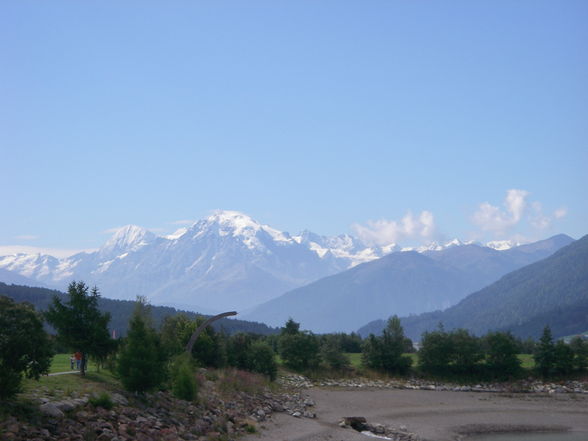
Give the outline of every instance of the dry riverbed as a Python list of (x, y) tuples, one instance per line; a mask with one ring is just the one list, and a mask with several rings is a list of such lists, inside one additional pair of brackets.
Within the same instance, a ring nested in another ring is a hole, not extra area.
[(371, 426), (381, 425), (396, 432), (397, 439), (439, 441), (467, 440), (470, 434), (500, 431), (567, 430), (586, 432), (588, 437), (588, 394), (547, 394), (535, 393), (523, 394), (414, 390), (362, 390), (318, 389), (314, 388), (306, 391), (315, 402), (316, 419), (294, 418), (285, 414), (276, 414), (260, 433), (247, 436), (245, 441), (365, 441), (372, 439), (348, 427), (343, 429), (341, 422), (343, 417), (362, 416)]

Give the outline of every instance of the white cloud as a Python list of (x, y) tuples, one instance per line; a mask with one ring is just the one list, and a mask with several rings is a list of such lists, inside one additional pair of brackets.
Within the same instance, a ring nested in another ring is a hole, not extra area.
[(38, 237), (40, 236), (32, 235), (18, 235), (20, 236), (15, 236), (15, 239), (28, 241), (32, 241), (40, 238)]
[(498, 233), (504, 233), (510, 228), (520, 222), (527, 204), (526, 199), (529, 193), (525, 190), (513, 189), (509, 189), (504, 202), (504, 209), (493, 205), (487, 202), (480, 204), (479, 208), (474, 214), (472, 218), (473, 222), (485, 231), (492, 231)]
[(352, 228), (359, 238), (365, 243), (369, 245), (387, 245), (393, 243), (398, 243), (404, 240), (409, 239), (423, 241), (431, 239), (435, 232), (434, 215), (428, 211), (423, 211), (416, 217), (410, 211), (399, 221), (383, 219), (374, 221), (368, 221), (366, 225), (353, 224)]
[(561, 207), (556, 210), (555, 210), (553, 215), (555, 219), (560, 219), (566, 216), (567, 214), (567, 208), (565, 207)]
[(482, 203), (472, 217), (472, 221), (483, 231), (493, 232), (496, 236), (505, 236), (524, 221), (531, 225), (534, 229), (542, 231), (551, 227), (554, 220), (564, 218), (568, 211), (563, 207), (555, 210), (553, 214), (545, 214), (541, 203), (537, 201), (528, 201), (529, 191), (518, 189), (508, 189), (507, 193), (502, 207), (492, 205), (487, 202)]
[(64, 258), (76, 254), (80, 252), (90, 252), (97, 251), (94, 249), (68, 249), (48, 248), (28, 246), (14, 245), (7, 245), (5, 246), (0, 246), (0, 256), (10, 255), (22, 253), (29, 254), (43, 254), (53, 256), (59, 258)]

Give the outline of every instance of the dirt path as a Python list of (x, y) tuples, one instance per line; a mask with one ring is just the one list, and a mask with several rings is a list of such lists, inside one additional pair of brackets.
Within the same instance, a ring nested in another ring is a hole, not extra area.
[(498, 428), (507, 429), (517, 425), (538, 427), (557, 426), (576, 431), (586, 431), (588, 440), (588, 395), (556, 394), (550, 395), (528, 394), (516, 394), (512, 395), (485, 393), (409, 390), (324, 390), (316, 389), (307, 391), (316, 402), (317, 419), (297, 419), (287, 415), (279, 414), (258, 434), (247, 436), (244, 440), (251, 441), (366, 441), (372, 439), (350, 429), (339, 428), (338, 423), (344, 416), (365, 416), (369, 422), (395, 426), (402, 425), (425, 440), (438, 441), (454, 441), (457, 434), (474, 425), (483, 425), (482, 429)]

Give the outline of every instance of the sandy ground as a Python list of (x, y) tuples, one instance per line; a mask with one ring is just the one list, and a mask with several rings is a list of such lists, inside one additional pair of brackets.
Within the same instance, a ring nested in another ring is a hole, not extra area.
[(481, 430), (496, 429), (507, 431), (518, 425), (531, 426), (537, 430), (551, 426), (577, 431), (588, 432), (588, 395), (558, 394), (549, 395), (529, 394), (511, 394), (407, 390), (328, 390), (314, 389), (307, 392), (316, 402), (317, 419), (299, 419), (283, 414), (274, 415), (273, 421), (265, 423), (260, 433), (244, 437), (246, 441), (364, 441), (372, 439), (353, 430), (340, 428), (337, 423), (345, 416), (365, 416), (370, 424), (379, 423), (397, 427), (402, 425), (425, 440), (438, 441), (453, 441), (460, 438), (460, 434), (466, 433), (476, 424)]

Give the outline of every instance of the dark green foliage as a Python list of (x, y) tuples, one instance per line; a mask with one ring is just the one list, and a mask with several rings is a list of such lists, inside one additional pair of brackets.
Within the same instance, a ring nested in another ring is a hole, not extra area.
[(588, 366), (588, 341), (584, 340), (580, 337), (574, 337), (570, 343), (570, 347), (574, 354), (574, 368), (580, 371), (585, 370)]
[(327, 368), (335, 370), (342, 370), (350, 367), (350, 363), (349, 358), (343, 353), (341, 339), (337, 337), (342, 334), (336, 334), (332, 335), (326, 335), (321, 338), (320, 351), (320, 355), (323, 362)]
[(543, 376), (548, 376), (554, 373), (555, 365), (555, 347), (553, 341), (551, 330), (547, 325), (544, 330), (536, 350), (534, 357), (536, 368)]
[(232, 336), (227, 339), (227, 362), (229, 366), (244, 370), (249, 370), (250, 362), (249, 358), (250, 354), (250, 350), (253, 340), (252, 335), (241, 333), (239, 333)]
[(191, 362), (191, 357), (185, 352), (175, 357), (171, 370), (172, 393), (178, 398), (188, 401), (193, 401), (197, 395), (197, 384)]
[(412, 363), (412, 359), (403, 355), (408, 345), (399, 319), (394, 315), (388, 322), (387, 326), (381, 337), (376, 337), (372, 334), (364, 343), (362, 355), (362, 361), (365, 366), (374, 369), (397, 374), (406, 374)]
[(313, 334), (307, 331), (303, 332), (299, 331), (299, 324), (289, 319), (281, 332), (279, 339), (279, 353), (285, 365), (290, 368), (296, 370), (316, 369), (320, 363), (320, 348), (318, 338)]
[(280, 335), (294, 335), (299, 333), (300, 324), (296, 322), (291, 318), (289, 318), (285, 324), (285, 325), (280, 331)]
[(43, 329), (42, 317), (36, 313), (32, 305), (24, 303), (18, 304), (6, 297), (0, 295), (0, 399), (4, 399), (14, 395), (20, 390), (23, 373), (26, 377), (38, 379), (40, 375), (48, 372), (53, 353), (49, 338)]
[[(207, 326), (199, 335), (192, 349), (192, 355), (197, 362), (202, 366), (219, 368), (226, 366), (226, 349), (225, 342), (221, 334), (217, 333), (212, 326)], [(195, 329), (203, 323), (207, 319), (199, 315), (194, 321)]]
[(483, 359), (484, 355), (482, 351), (480, 339), (472, 335), (467, 331), (463, 329), (458, 329), (451, 332), (449, 336), (451, 347), (451, 361), (453, 369), (456, 373), (467, 374), (472, 374), (476, 369), (478, 362)]
[(518, 343), (510, 333), (495, 332), (487, 334), (484, 338), (484, 343), (486, 355), (486, 366), (491, 376), (500, 379), (506, 379), (515, 377), (521, 373), (521, 362), (517, 355), (519, 351)]
[(166, 359), (165, 352), (161, 346), (160, 338), (153, 328), (149, 327), (141, 313), (141, 308), (137, 308), (137, 312), (133, 316), (131, 320), (128, 335), (118, 358), (118, 367), (117, 371), (125, 388), (130, 391), (143, 392), (155, 389), (166, 380)]
[(554, 356), (555, 356), (553, 369), (556, 374), (562, 375), (566, 375), (570, 374), (573, 370), (574, 366), (574, 353), (570, 346), (566, 344), (560, 339), (554, 346)]
[(227, 338), (226, 344), (227, 350), (227, 361), (229, 366), (244, 370), (260, 373), (268, 376), (272, 382), (277, 376), (277, 364), (275, 360), (275, 354), (272, 348), (268, 343), (258, 340), (254, 335), (239, 333)]
[(192, 334), (197, 327), (197, 323), (186, 315), (182, 313), (180, 314), (167, 316), (163, 321), (160, 331), (162, 344), (168, 356), (171, 357), (183, 353)]
[(452, 359), (452, 343), (449, 335), (442, 328), (434, 331), (424, 333), (421, 340), (421, 346), (418, 352), (419, 356), (419, 363), (420, 369), (424, 372), (435, 374), (443, 373), (447, 372), (450, 363)]
[(114, 407), (114, 403), (112, 401), (111, 397), (106, 392), (102, 392), (100, 395), (90, 398), (89, 401), (90, 404), (95, 407), (101, 407), (105, 409), (110, 410)]
[(277, 376), (277, 365), (274, 352), (268, 344), (260, 341), (256, 341), (251, 344), (249, 351), (247, 366), (247, 370), (263, 374), (269, 377), (270, 381), (274, 381)]
[[(17, 302), (28, 302), (34, 305), (37, 310), (42, 311), (47, 310), (55, 295), (64, 303), (68, 297), (60, 291), (42, 288), (14, 285), (8, 285), (0, 282), (0, 294), (12, 298)], [(117, 300), (100, 297), (98, 301), (98, 307), (100, 311), (109, 313), (111, 317), (109, 331), (115, 331), (117, 336), (124, 337), (127, 333), (129, 323), (135, 307), (135, 301)], [(228, 334), (233, 334), (237, 332), (245, 332), (263, 335), (277, 334), (278, 330), (261, 323), (224, 318), (213, 323), (213, 328), (220, 331), (221, 329)], [(186, 315), (190, 320), (194, 320), (199, 314), (193, 312), (181, 311), (171, 307), (159, 306), (151, 306), (151, 312), (154, 326), (159, 327), (167, 316), (173, 316), (181, 313)]]
[(99, 293), (95, 286), (89, 294), (89, 287), (83, 282), (73, 282), (68, 286), (68, 299), (65, 303), (57, 296), (53, 296), (53, 302), (45, 313), (46, 320), (57, 330), (59, 339), (63, 342), (72, 350), (82, 352), (82, 360), (80, 373), (84, 375), (88, 355), (99, 361), (103, 361), (114, 348), (114, 343), (110, 337), (108, 330), (108, 324), (111, 316), (107, 313), (101, 313), (98, 308)]

